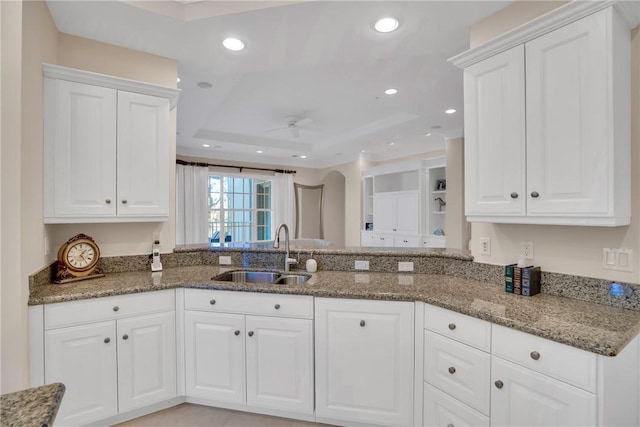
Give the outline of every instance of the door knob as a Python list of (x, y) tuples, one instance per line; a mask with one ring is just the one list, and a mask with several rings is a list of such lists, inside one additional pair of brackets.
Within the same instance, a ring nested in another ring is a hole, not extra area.
[(534, 360), (539, 360), (540, 358), (540, 353), (536, 351), (534, 351), (530, 353), (530, 357)]
[(365, 320), (361, 320), (359, 324), (360, 324), (361, 327), (364, 327), (366, 324)]
[(512, 192), (510, 195), (510, 197), (514, 199), (518, 197), (518, 193), (516, 192)]

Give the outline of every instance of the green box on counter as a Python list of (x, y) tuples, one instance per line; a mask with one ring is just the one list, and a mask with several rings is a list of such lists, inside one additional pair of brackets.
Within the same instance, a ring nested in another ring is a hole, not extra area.
[(509, 293), (513, 293), (514, 291), (514, 269), (516, 268), (516, 264), (505, 265), (505, 292)]

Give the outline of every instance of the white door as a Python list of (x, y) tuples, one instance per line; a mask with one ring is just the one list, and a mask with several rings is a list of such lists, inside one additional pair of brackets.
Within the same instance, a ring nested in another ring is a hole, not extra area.
[(418, 193), (410, 194), (397, 195), (395, 203), (395, 222), (396, 220), (395, 230), (399, 233), (414, 234), (418, 240), (420, 211)]
[(492, 356), (491, 419), (491, 426), (506, 426), (510, 427), (525, 426), (555, 427), (578, 426), (584, 427), (596, 425), (596, 399), (595, 395), (507, 361)]
[(53, 191), (44, 194), (53, 194), (54, 200), (47, 200), (46, 205), (54, 207), (52, 211), (46, 207), (45, 216), (60, 217), (69, 217), (114, 216), (116, 212), (116, 91), (112, 89), (54, 79), (45, 79), (46, 91), (46, 120), (45, 151), (47, 156), (53, 157), (53, 162), (45, 162), (45, 186), (54, 186)]
[(252, 406), (312, 414), (314, 409), (313, 352), (313, 320), (269, 317), (247, 316), (246, 321), (247, 404)]
[(517, 46), (464, 69), (465, 147), (465, 209), (468, 216), (488, 214), (524, 216), (526, 211), (525, 176), (525, 103), (524, 46)]
[(174, 311), (129, 318), (117, 321), (118, 348), (118, 365), (119, 409), (121, 413), (175, 397), (177, 392), (176, 385), (176, 360), (175, 315)]
[(245, 403), (245, 352), (244, 319), (243, 315), (185, 311), (185, 353), (186, 375), (186, 392), (188, 397), (196, 397), (227, 402)]
[(597, 13), (526, 43), (527, 142), (527, 169), (528, 173), (527, 198), (529, 216), (557, 214), (583, 216), (603, 216), (609, 214), (609, 201), (612, 197), (613, 188), (609, 178), (613, 164), (613, 150), (610, 142), (608, 126), (613, 126), (609, 119), (612, 95), (610, 91), (610, 49), (607, 43), (607, 26), (604, 13)]
[(409, 426), (412, 419), (413, 397), (413, 358), (414, 354), (413, 317), (413, 303), (384, 301), (342, 300), (315, 298), (316, 350), (316, 416), (325, 418), (393, 426)]
[(167, 217), (169, 209), (169, 179), (166, 170), (172, 166), (169, 161), (168, 125), (169, 99), (121, 91), (118, 91), (118, 126), (117, 137), (118, 161), (117, 165), (118, 181), (118, 196), (117, 207), (119, 216), (146, 216)]
[(374, 231), (389, 232), (395, 228), (395, 196), (388, 194), (375, 194), (373, 197), (374, 228)]
[(61, 382), (67, 387), (55, 423), (62, 426), (81, 425), (117, 414), (116, 328), (114, 320), (99, 323), (45, 331), (45, 383)]

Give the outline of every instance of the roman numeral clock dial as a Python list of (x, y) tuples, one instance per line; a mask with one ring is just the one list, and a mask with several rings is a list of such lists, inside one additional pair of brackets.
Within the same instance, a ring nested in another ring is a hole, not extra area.
[(92, 238), (84, 234), (78, 234), (67, 241), (59, 249), (57, 258), (58, 262), (58, 267), (54, 283), (65, 283), (104, 276), (100, 264), (100, 254), (99, 247)]

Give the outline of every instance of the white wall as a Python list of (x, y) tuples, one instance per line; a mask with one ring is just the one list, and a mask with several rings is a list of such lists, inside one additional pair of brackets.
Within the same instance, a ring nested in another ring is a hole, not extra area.
[[(632, 186), (632, 218), (630, 227), (586, 227), (491, 224), (473, 223), (471, 249), (476, 261), (493, 264), (505, 264), (515, 262), (519, 256), (521, 240), (534, 242), (534, 263), (546, 271), (638, 283), (640, 279), (640, 97), (640, 29), (636, 28), (632, 33), (632, 128), (631, 132)], [(497, 35), (496, 30), (505, 31), (564, 2), (522, 2), (518, 1), (470, 28), (470, 46), (476, 46)], [(603, 247), (629, 248), (634, 250), (634, 273), (616, 272), (602, 269), (602, 251)], [(479, 256), (479, 240), (482, 236), (491, 238), (491, 256)]]

